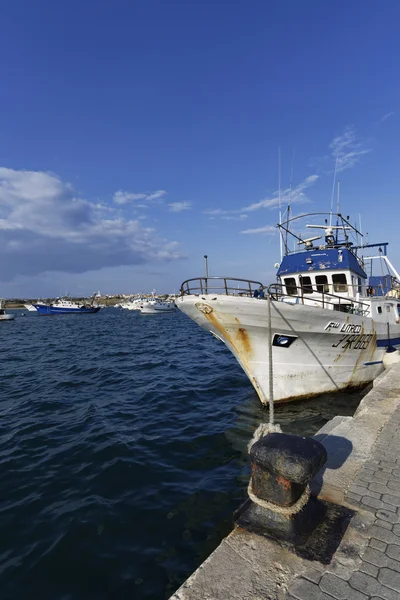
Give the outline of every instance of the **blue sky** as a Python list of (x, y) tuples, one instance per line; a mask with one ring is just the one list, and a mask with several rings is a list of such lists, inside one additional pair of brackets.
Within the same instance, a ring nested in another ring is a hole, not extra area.
[(289, 188), (293, 152), (292, 200), (295, 211), (329, 211), (335, 160), (338, 155), (342, 210), (356, 219), (361, 212), (364, 230), (376, 241), (388, 240), (391, 260), (400, 267), (398, 216), (400, 111), (399, 107), (400, 3), (396, 0), (380, 3), (370, 0), (323, 2), (316, 0), (217, 0), (126, 0), (103, 1), (21, 0), (2, 4), (0, 47), (0, 237), (3, 250), (0, 273), (0, 295), (5, 297), (74, 294), (147, 291), (155, 287), (161, 292), (177, 290), (182, 280), (203, 273), (203, 254), (208, 254), (211, 274), (251, 277), (268, 283), (274, 280), (274, 264), (279, 258), (279, 237), (272, 227), (277, 224), (278, 151), (280, 147), (282, 191)]

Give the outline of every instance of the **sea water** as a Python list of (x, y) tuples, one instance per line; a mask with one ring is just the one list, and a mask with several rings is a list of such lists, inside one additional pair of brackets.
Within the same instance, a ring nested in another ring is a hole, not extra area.
[[(246, 376), (226, 347), (179, 312), (147, 316), (135, 312), (109, 308), (92, 315), (41, 316), (16, 310), (16, 321), (0, 323), (0, 596), (2, 600), (119, 600), (166, 599), (217, 546), (232, 527), (232, 513), (245, 498), (249, 472), (247, 445), (255, 428), (269, 417)], [(359, 393), (332, 395), (276, 407), (276, 419), (285, 431), (311, 435), (336, 414), (352, 415), (360, 399)]]

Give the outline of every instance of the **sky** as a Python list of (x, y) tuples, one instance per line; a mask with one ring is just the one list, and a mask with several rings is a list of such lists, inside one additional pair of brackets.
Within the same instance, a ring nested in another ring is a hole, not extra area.
[(290, 199), (293, 214), (330, 211), (334, 178), (340, 181), (340, 200), (343, 213), (360, 222), (370, 241), (389, 241), (389, 258), (400, 269), (399, 203), (400, 75), (399, 0), (334, 0), (201, 0), (22, 0), (1, 3), (0, 68), (0, 238), (1, 242), (0, 293), (2, 297), (39, 297), (101, 293), (177, 292), (183, 280), (204, 274), (204, 255), (208, 254), (209, 274), (249, 278), (273, 283), (279, 255), (279, 186), (283, 211)]

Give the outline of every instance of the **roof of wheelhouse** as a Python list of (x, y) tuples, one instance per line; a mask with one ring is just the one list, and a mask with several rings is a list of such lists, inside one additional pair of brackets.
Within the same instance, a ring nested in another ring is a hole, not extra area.
[(367, 278), (367, 275), (361, 266), (355, 254), (348, 248), (326, 248), (322, 249), (314, 248), (308, 250), (297, 252), (284, 256), (277, 272), (277, 276), (285, 276), (293, 274), (319, 271), (317, 272), (344, 270), (350, 270), (354, 273), (363, 278)]

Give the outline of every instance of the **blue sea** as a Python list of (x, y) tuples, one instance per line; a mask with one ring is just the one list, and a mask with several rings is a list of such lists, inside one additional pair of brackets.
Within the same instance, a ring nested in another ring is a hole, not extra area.
[[(0, 323), (0, 600), (135, 600), (168, 598), (232, 529), (232, 511), (246, 498), (249, 464), (246, 446), (259, 422), (269, 419), (245, 374), (225, 346), (180, 313), (143, 316), (136, 312), (107, 308), (94, 315), (41, 316), (16, 310), (16, 321)], [(285, 431), (311, 435), (336, 414), (353, 415), (361, 395), (349, 392), (276, 407), (276, 419)]]

